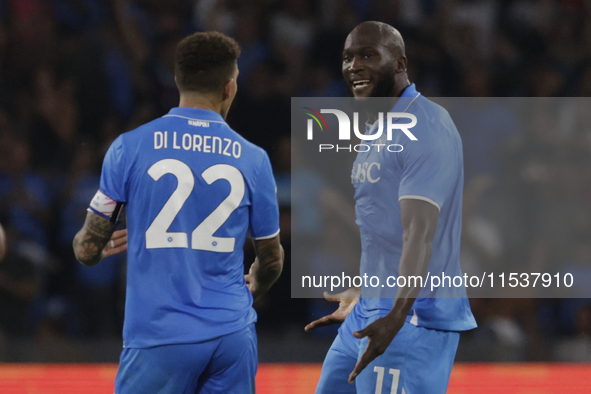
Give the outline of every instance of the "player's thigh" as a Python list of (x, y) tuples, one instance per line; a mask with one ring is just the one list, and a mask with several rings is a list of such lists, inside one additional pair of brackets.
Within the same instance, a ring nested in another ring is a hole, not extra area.
[(165, 394), (194, 393), (197, 385), (197, 380), (199, 376), (207, 366), (217, 345), (217, 340), (213, 340), (201, 343), (191, 344), (166, 345), (143, 349), (127, 348), (123, 350), (120, 359), (120, 364), (115, 383), (115, 394), (141, 393), (146, 394), (154, 393)]
[(214, 353), (210, 363), (199, 378), (197, 392), (201, 394), (216, 394), (220, 393), (235, 394), (249, 394), (254, 393), (255, 377), (257, 370), (258, 359), (257, 340), (254, 322), (240, 331), (221, 337), (219, 345)]
[[(357, 393), (405, 394), (442, 394), (446, 392), (459, 340), (459, 333), (427, 329), (415, 326), (406, 322), (384, 354), (372, 361), (356, 379)], [(367, 337), (360, 342), (360, 357), (367, 345)]]
[(316, 394), (355, 394), (356, 390), (354, 385), (348, 383), (349, 374), (353, 371), (357, 360), (353, 355), (345, 353), (341, 349), (341, 342), (338, 335), (326, 355), (322, 368), (321, 375), (316, 390)]
[(353, 312), (352, 312), (339, 329), (339, 332), (328, 352), (323, 363), (321, 374), (316, 390), (316, 394), (345, 394), (356, 394), (355, 384), (348, 384), (348, 377), (353, 370), (357, 361), (358, 347), (359, 339), (353, 337), (352, 333), (363, 328), (364, 323), (362, 319)]

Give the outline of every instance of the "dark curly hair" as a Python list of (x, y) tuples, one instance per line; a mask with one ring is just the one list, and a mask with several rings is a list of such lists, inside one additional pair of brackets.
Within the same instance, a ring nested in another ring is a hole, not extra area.
[(180, 91), (194, 91), (204, 93), (214, 93), (222, 90), (225, 83), (230, 80), (237, 60), (240, 55), (240, 49), (235, 40), (219, 32), (200, 32), (188, 36), (181, 40), (177, 46), (175, 58), (175, 74), (177, 78), (177, 84)]

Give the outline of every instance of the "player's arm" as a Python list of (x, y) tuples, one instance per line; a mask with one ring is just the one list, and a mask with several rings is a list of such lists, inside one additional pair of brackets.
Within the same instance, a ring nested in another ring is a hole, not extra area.
[[(399, 275), (407, 277), (413, 275), (425, 278), (432, 251), (432, 243), (437, 227), (439, 209), (431, 203), (414, 199), (404, 199), (400, 201), (403, 230), (403, 244), (401, 258), (399, 264)], [(403, 325), (410, 310), (421, 289), (420, 287), (399, 287), (392, 310), (384, 317), (377, 320), (362, 330), (352, 334), (358, 338), (368, 337), (369, 341), (366, 349), (349, 378), (349, 382), (353, 382), (356, 376), (373, 360), (384, 352)]]
[(254, 246), (256, 254), (256, 258), (254, 262), (251, 266), (249, 272), (245, 277), (248, 286), (252, 294), (255, 299), (266, 293), (277, 280), (282, 272), (284, 259), (284, 250), (280, 243), (279, 234), (274, 237), (269, 239), (254, 240)]
[(118, 222), (103, 217), (91, 211), (88, 211), (84, 225), (74, 238), (73, 243), (74, 254), (79, 262), (86, 266), (93, 266), (99, 263), (102, 258), (111, 256), (121, 252), (127, 249), (127, 229), (115, 231)]
[[(415, 276), (420, 276), (425, 279), (428, 269), (429, 262), (431, 258), (433, 240), (437, 227), (439, 213), (439, 209), (433, 204), (425, 201), (414, 199), (404, 199), (400, 201), (403, 230), (403, 244), (401, 257), (399, 265), (399, 275), (404, 277)], [(397, 296), (392, 310), (389, 315), (399, 318), (405, 319), (422, 287), (415, 287), (407, 286), (398, 288)]]

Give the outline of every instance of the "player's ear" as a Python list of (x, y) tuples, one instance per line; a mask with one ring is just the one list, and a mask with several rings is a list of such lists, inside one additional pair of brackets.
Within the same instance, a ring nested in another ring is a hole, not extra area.
[(223, 101), (227, 100), (229, 97), (232, 101), (237, 91), (237, 79), (239, 72), (237, 65), (235, 65), (235, 68), (230, 80), (227, 81), (224, 86), (223, 95)]
[(179, 85), (177, 75), (174, 75), (174, 79), (175, 83), (176, 86), (180, 93), (181, 90), (181, 87)]
[(395, 73), (399, 73), (406, 72), (407, 70), (407, 60), (406, 56), (402, 55), (403, 56), (400, 56), (396, 59), (394, 67), (395, 67)]
[(233, 79), (231, 79), (225, 83), (223, 91), (223, 101), (227, 100), (230, 96), (231, 98), (232, 91), (232, 87)]

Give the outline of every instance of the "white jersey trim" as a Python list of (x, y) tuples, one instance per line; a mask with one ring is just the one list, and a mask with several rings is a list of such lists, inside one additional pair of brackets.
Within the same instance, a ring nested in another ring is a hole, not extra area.
[(164, 117), (176, 117), (185, 119), (189, 120), (193, 120), (203, 122), (216, 123), (223, 124), (227, 124), (226, 122), (222, 121), (208, 120), (193, 118), (183, 116), (179, 115), (172, 114), (168, 114), (163, 116)]
[(414, 325), (415, 326), (419, 325), (418, 324), (418, 317), (414, 308), (413, 310), (413, 315), (409, 322), (409, 323)]
[(437, 207), (438, 210), (441, 211), (441, 208), (438, 203), (431, 199), (427, 197), (416, 195), (403, 195), (405, 196), (400, 196), (398, 200), (408, 199), (412, 199), (421, 200), (432, 204)]
[(253, 238), (255, 240), (261, 240), (270, 239), (275, 237), (280, 233), (280, 229), (278, 229), (274, 234), (266, 236), (264, 236)]

